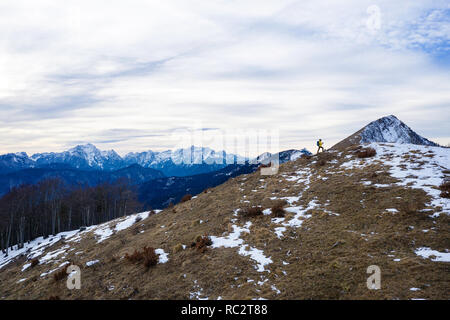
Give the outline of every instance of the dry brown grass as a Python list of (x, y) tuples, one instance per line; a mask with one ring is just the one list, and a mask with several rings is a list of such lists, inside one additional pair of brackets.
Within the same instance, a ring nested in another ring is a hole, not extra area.
[(35, 258), (31, 260), (30, 265), (31, 263), (30, 267), (33, 268), (39, 264), (40, 262), (38, 258)]
[(401, 208), (401, 212), (408, 214), (413, 214), (417, 213), (420, 209), (419, 203), (415, 201), (411, 200), (410, 201), (402, 203)]
[(450, 181), (444, 181), (439, 187), (439, 188), (441, 191), (440, 197), (441, 196), (443, 198), (450, 198)]

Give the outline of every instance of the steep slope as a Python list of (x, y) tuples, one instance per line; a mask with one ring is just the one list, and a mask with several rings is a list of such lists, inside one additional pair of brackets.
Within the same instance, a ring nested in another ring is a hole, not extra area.
[(351, 145), (360, 143), (383, 142), (407, 144), (412, 144), (433, 146), (437, 146), (439, 145), (419, 135), (393, 115), (391, 115), (379, 119), (370, 123), (360, 130), (332, 147), (332, 149), (337, 149)]
[[(449, 177), (450, 149), (406, 144), (371, 143), (377, 154), (370, 158), (357, 158), (363, 146), (355, 146), (300, 159), (281, 165), (278, 175), (262, 176), (257, 172), (237, 177), (192, 199), (156, 214), (143, 213), (140, 219), (113, 222), (72, 234), (54, 237), (49, 246), (43, 247), (49, 241), (42, 239), (13, 259), (3, 257), (0, 263), (0, 299), (47, 299), (52, 296), (64, 299), (360, 299), (448, 299), (448, 290), (450, 199), (442, 197), (439, 185)], [(54, 279), (53, 274), (65, 268), (70, 262), (81, 267), (82, 289), (69, 291), (62, 280)], [(146, 246), (156, 248), (160, 263), (147, 270), (143, 264), (129, 261), (125, 256)], [(367, 290), (367, 267), (377, 265), (381, 270), (381, 290)], [(210, 235), (212, 242), (205, 251), (190, 247), (198, 235)], [(270, 208), (284, 199), (285, 216), (273, 216)], [(264, 213), (253, 216), (242, 214), (248, 206), (261, 206)], [(39, 263), (33, 267), (29, 266), (32, 258), (39, 258)]]

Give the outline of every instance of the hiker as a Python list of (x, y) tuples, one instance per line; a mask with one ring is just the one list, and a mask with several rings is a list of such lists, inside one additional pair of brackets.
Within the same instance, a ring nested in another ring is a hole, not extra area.
[(318, 149), (317, 153), (317, 155), (322, 148), (322, 152), (324, 152), (323, 143), (322, 139), (319, 139), (317, 142)]

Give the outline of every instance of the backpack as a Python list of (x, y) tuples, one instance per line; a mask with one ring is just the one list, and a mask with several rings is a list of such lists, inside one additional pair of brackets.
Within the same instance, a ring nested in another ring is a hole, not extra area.
[(320, 144), (318, 140), (317, 142), (317, 146), (320, 146)]

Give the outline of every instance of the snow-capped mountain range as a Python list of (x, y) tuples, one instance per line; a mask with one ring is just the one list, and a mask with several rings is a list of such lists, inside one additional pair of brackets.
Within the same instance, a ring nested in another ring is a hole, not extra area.
[(145, 168), (151, 168), (159, 170), (168, 176), (183, 176), (214, 171), (218, 170), (230, 164), (243, 164), (247, 159), (241, 156), (233, 154), (229, 154), (225, 151), (218, 152), (209, 148), (192, 146), (190, 148), (171, 150), (160, 152), (149, 151), (137, 153), (130, 153), (124, 156), (123, 160), (125, 165), (138, 164)]
[(22, 169), (35, 167), (35, 164), (33, 160), (29, 158), (27, 154), (23, 152), (19, 152), (21, 153), (11, 153), (3, 155), (0, 155), (0, 172), (4, 172), (5, 173), (20, 170)]
[[(192, 146), (188, 148), (160, 152), (150, 151), (126, 154), (123, 158), (113, 150), (102, 151), (92, 144), (77, 146), (66, 151), (58, 153), (37, 153), (30, 157), (25, 153), (12, 153), (0, 156), (0, 173), (8, 173), (24, 169), (53, 167), (57, 164), (81, 170), (90, 170), (113, 171), (134, 165), (138, 165), (144, 168), (156, 169), (162, 172), (167, 176), (186, 176), (217, 171), (231, 164), (243, 164), (250, 159), (223, 151), (218, 152), (210, 148)], [(284, 151), (278, 154), (265, 153), (251, 161), (255, 164), (266, 162), (278, 155), (281, 163), (295, 159), (304, 154), (311, 154), (305, 149)]]
[(217, 152), (209, 148), (197, 147), (193, 146), (189, 148), (165, 151), (161, 152), (149, 151), (137, 153), (130, 153), (122, 157), (113, 150), (105, 151), (100, 150), (92, 144), (79, 145), (66, 151), (58, 153), (39, 153), (35, 154), (30, 157), (24, 152), (18, 153), (12, 153), (0, 156), (0, 171), (4, 173), (31, 168), (41, 168), (51, 166), (55, 164), (64, 164), (76, 169), (112, 171), (121, 169), (136, 164), (146, 168), (156, 169), (161, 171), (166, 175), (178, 175), (182, 176), (219, 170), (229, 164), (238, 163), (244, 163), (247, 159), (238, 155), (228, 154), (225, 151)]
[(80, 145), (60, 153), (40, 153), (32, 155), (31, 159), (35, 162), (37, 167), (40, 167), (55, 163), (63, 163), (79, 169), (91, 169), (114, 170), (121, 169), (123, 160), (114, 150), (105, 151), (101, 151), (91, 144), (84, 145)]
[(361, 143), (369, 143), (378, 142), (422, 145), (429, 146), (439, 146), (438, 144), (427, 139), (419, 135), (394, 115), (388, 115), (390, 116), (383, 117), (370, 123), (352, 135), (333, 146), (333, 149)]

